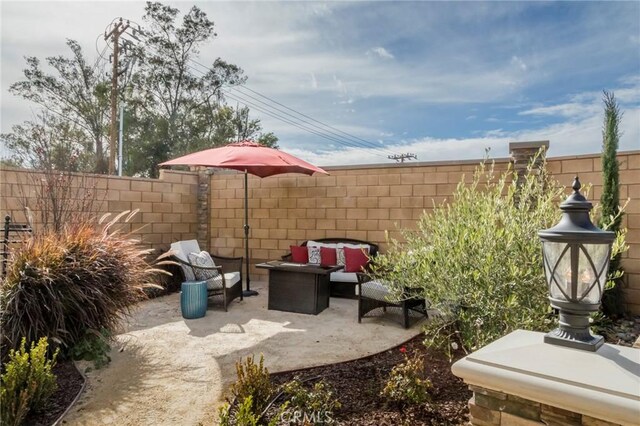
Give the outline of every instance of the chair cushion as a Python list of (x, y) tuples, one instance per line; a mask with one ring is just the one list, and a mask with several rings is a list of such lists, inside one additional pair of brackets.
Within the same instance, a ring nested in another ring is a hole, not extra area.
[(190, 253), (198, 253), (201, 251), (198, 244), (197, 240), (187, 240), (183, 241), (179, 241), (171, 244), (171, 249), (174, 253), (176, 257), (185, 262), (189, 262), (188, 255)]
[[(200, 251), (199, 253), (188, 253), (189, 264), (190, 263), (196, 266), (211, 267), (216, 267), (215, 263), (208, 252), (204, 251)], [(196, 280), (208, 280), (216, 277), (220, 275), (217, 270), (209, 270), (197, 268), (193, 268), (195, 274)]]
[(386, 286), (379, 281), (373, 280), (365, 283), (361, 284), (362, 292), (362, 297), (382, 301), (388, 301), (387, 297), (390, 293)]
[[(240, 272), (238, 271), (232, 272), (224, 273), (224, 280), (225, 278), (227, 289), (240, 281)], [(214, 290), (221, 289), (223, 284), (222, 279), (222, 275), (219, 274), (215, 277), (207, 280), (207, 290)]]
[(337, 262), (336, 248), (320, 247), (321, 261), (321, 266), (336, 266)]
[(330, 275), (330, 281), (333, 282), (339, 282), (356, 283), (358, 282), (356, 273), (347, 273), (342, 271), (338, 271), (336, 272), (332, 272)]
[(368, 253), (368, 248), (354, 248), (344, 247), (345, 261), (345, 265), (344, 272), (360, 272), (369, 260)]
[[(181, 260), (185, 262), (191, 263), (188, 258), (188, 253), (196, 252), (200, 252), (200, 249), (197, 240), (187, 240), (183, 241), (179, 241), (171, 244), (171, 250), (176, 257)], [(184, 264), (180, 264), (186, 281), (192, 281), (196, 279), (195, 275), (192, 268)]]
[(309, 262), (309, 257), (308, 248), (304, 246), (290, 246), (291, 253), (292, 257), (291, 258), (293, 262), (298, 263), (303, 263), (305, 264)]
[(345, 266), (346, 262), (345, 263), (344, 247), (351, 248), (364, 248), (369, 252), (371, 247), (367, 244), (358, 244), (342, 243), (338, 243), (336, 248), (337, 254), (337, 265)]

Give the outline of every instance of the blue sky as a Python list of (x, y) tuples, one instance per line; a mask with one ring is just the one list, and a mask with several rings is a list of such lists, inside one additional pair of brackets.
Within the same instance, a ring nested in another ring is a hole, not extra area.
[[(203, 48), (199, 62), (208, 64), (218, 56), (245, 69), (248, 87), (289, 107), (371, 143), (379, 149), (356, 148), (321, 138), (255, 110), (252, 115), (262, 119), (265, 130), (275, 132), (283, 149), (320, 165), (388, 162), (386, 154), (408, 152), (417, 153), (419, 161), (481, 158), (488, 146), (493, 156), (506, 156), (509, 141), (550, 139), (550, 156), (600, 152), (602, 120), (602, 89), (614, 91), (624, 111), (621, 150), (640, 149), (640, 2), (184, 2), (170, 3), (183, 10), (197, 4), (216, 24), (217, 39)], [(24, 55), (46, 56), (68, 53), (63, 43), (66, 37), (80, 41), (90, 55), (96, 58), (95, 37), (117, 15), (140, 22), (145, 4), (140, 2), (5, 2), (1, 2), (2, 22), (2, 132), (32, 115), (32, 107), (7, 93), (8, 85), (20, 78)]]

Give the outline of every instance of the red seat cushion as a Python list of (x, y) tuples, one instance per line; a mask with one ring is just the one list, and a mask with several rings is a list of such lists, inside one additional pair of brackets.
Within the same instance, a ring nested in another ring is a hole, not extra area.
[(352, 248), (344, 247), (345, 259), (345, 265), (344, 272), (360, 272), (369, 260), (368, 249), (360, 248)]
[(321, 260), (321, 266), (335, 266), (337, 263), (337, 253), (335, 248), (322, 247), (320, 248)]
[(290, 248), (292, 256), (292, 261), (296, 263), (304, 263), (304, 264), (308, 263), (309, 259), (308, 258), (308, 248), (305, 246), (290, 246)]

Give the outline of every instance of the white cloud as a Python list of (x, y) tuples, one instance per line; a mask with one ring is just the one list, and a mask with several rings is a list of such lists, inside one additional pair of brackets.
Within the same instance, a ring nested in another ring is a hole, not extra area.
[(540, 107), (534, 108), (520, 112), (519, 115), (557, 116), (568, 118), (572, 118), (590, 116), (602, 109), (595, 105), (575, 103), (567, 103), (565, 104), (556, 105), (545, 107)]
[[(282, 146), (286, 151), (320, 166), (388, 163), (387, 151), (392, 151), (397, 153), (410, 152), (417, 154), (419, 161), (460, 160), (482, 159), (486, 148), (490, 148), (492, 158), (509, 157), (508, 142), (550, 140), (549, 157), (586, 154), (599, 152), (602, 141), (602, 117), (598, 114), (582, 120), (551, 125), (540, 129), (509, 132), (499, 129), (487, 132), (484, 136), (473, 138), (424, 138), (386, 147), (385, 151), (370, 149), (342, 148), (339, 153), (334, 150), (315, 152), (294, 147)], [(626, 110), (621, 126), (622, 135), (619, 148), (620, 151), (640, 149), (640, 108)]]
[(526, 71), (527, 70), (527, 66), (523, 60), (517, 56), (512, 56), (511, 60), (511, 64), (516, 66), (522, 70), (522, 71)]
[(394, 55), (386, 49), (383, 47), (376, 47), (367, 51), (367, 54), (370, 55), (372, 54), (384, 59), (394, 59)]
[[(394, 145), (393, 150), (419, 153), (420, 160), (482, 157), (485, 146), (493, 146), (492, 153), (506, 155), (508, 140), (551, 139), (551, 153), (595, 152), (599, 149), (602, 105), (602, 93), (598, 84), (609, 84), (624, 107), (624, 149), (638, 149), (638, 104), (640, 100), (640, 77), (635, 73), (616, 83), (612, 76), (620, 75), (621, 63), (640, 65), (635, 47), (639, 44), (637, 14), (623, 13), (634, 4), (612, 3), (603, 8), (594, 3), (568, 5), (585, 11), (577, 22), (535, 21), (529, 26), (518, 26), (515, 21), (532, 9), (554, 8), (554, 3), (432, 3), (286, 2), (200, 2), (196, 3), (215, 21), (218, 37), (203, 48), (199, 62), (210, 63), (218, 56), (245, 69), (249, 87), (286, 105), (364, 139), (375, 140), (388, 133), (417, 135), (413, 122), (406, 121), (391, 129), (384, 113), (386, 108), (424, 109), (464, 105), (455, 125), (444, 131), (456, 136), (464, 133), (458, 128), (470, 128), (463, 134), (483, 136), (472, 138), (423, 138)], [(64, 37), (77, 38), (95, 59), (95, 38), (115, 15), (140, 21), (144, 7), (144, 2), (66, 2), (46, 3), (2, 2), (2, 131), (32, 115), (29, 105), (6, 93), (8, 85), (22, 78), (23, 55), (48, 56), (69, 53), (64, 45)], [(281, 147), (301, 149), (297, 141), (308, 141), (309, 133), (255, 111), (251, 114), (262, 120), (266, 131), (273, 131), (281, 138)], [(330, 154), (317, 154), (319, 164), (349, 160), (349, 155), (334, 155), (339, 146)], [(354, 150), (358, 162), (386, 162), (386, 157)], [(574, 90), (584, 90), (570, 97), (563, 85), (574, 75), (583, 84)], [(369, 17), (384, 16), (385, 20), (375, 27), (361, 17), (364, 6)], [(422, 10), (420, 27), (406, 25), (407, 18), (418, 19), (416, 10)], [(517, 132), (508, 126), (524, 106)], [(192, 5), (186, 1), (171, 4), (184, 11)], [(492, 133), (486, 133), (487, 122), (497, 123)], [(494, 25), (507, 20), (514, 25)], [(488, 31), (468, 31), (477, 26)], [(539, 128), (527, 130), (533, 121)], [(606, 16), (592, 12), (605, 9)], [(552, 119), (556, 124), (544, 125)]]

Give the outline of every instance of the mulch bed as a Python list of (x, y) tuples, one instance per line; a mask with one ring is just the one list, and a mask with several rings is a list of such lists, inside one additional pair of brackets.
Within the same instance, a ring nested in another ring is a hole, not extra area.
[(42, 413), (30, 413), (25, 420), (24, 424), (32, 426), (47, 426), (53, 424), (71, 404), (83, 385), (84, 379), (74, 366), (72, 361), (61, 361), (53, 368), (53, 372), (56, 376), (58, 385), (57, 390), (51, 398), (47, 407)]
[[(278, 385), (290, 380), (297, 376), (302, 380), (320, 377), (325, 379), (333, 388), (342, 405), (334, 416), (337, 425), (363, 425), (368, 426), (399, 425), (459, 425), (468, 422), (468, 403), (471, 393), (462, 381), (451, 373), (451, 363), (441, 355), (426, 348), (423, 344), (423, 336), (421, 335), (404, 344), (409, 356), (418, 353), (425, 357), (427, 366), (427, 376), (433, 386), (431, 393), (432, 399), (430, 403), (417, 406), (402, 406), (388, 403), (379, 394), (392, 368), (405, 360), (398, 347), (359, 360), (295, 371), (272, 374), (272, 381)], [(75, 398), (83, 383), (83, 378), (70, 361), (60, 361), (54, 369), (58, 382), (58, 389), (52, 397), (48, 408), (42, 413), (28, 415), (25, 425), (46, 426), (53, 424)], [(630, 346), (640, 334), (640, 316), (624, 320), (619, 320), (604, 334), (608, 343)]]
[(380, 396), (380, 392), (384, 386), (393, 367), (404, 361), (405, 357), (398, 347), (363, 359), (337, 364), (289, 372), (272, 374), (272, 381), (278, 385), (297, 377), (302, 380), (320, 377), (330, 384), (342, 405), (340, 409), (335, 412), (333, 417), (337, 425), (456, 425), (465, 424), (468, 420), (468, 410), (467, 406), (471, 393), (463, 382), (451, 373), (451, 363), (441, 355), (426, 348), (423, 343), (424, 336), (420, 335), (405, 344), (406, 354), (410, 357), (417, 353), (424, 357), (427, 368), (427, 377), (433, 384), (431, 391), (432, 401), (426, 404), (404, 406), (387, 402), (386, 398)]

